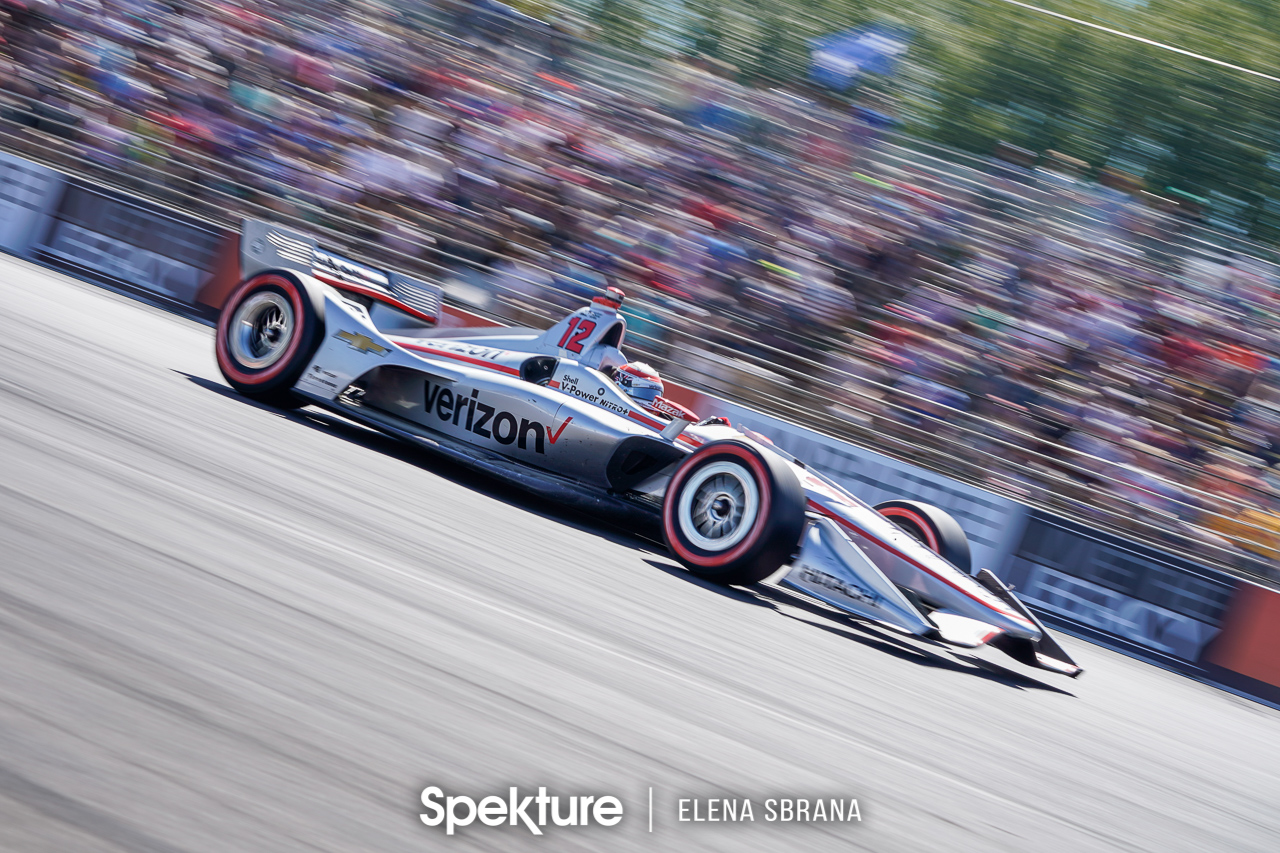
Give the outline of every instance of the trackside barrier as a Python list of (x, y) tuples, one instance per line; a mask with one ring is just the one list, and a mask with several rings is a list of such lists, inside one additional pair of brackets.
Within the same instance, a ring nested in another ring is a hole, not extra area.
[(1245, 581), (1239, 581), (1237, 590), (1227, 609), (1220, 633), (1207, 649), (1201, 662), (1209, 677), (1237, 690), (1280, 705), (1280, 592)]
[(49, 218), (60, 198), (66, 178), (61, 172), (0, 151), (0, 250), (26, 258), (34, 242), (47, 231)]
[(1150, 546), (1133, 542), (1036, 509), (1031, 511), (1022, 536), (1004, 572), (1003, 580), (1016, 585), (1020, 596), (1032, 609), (1085, 628), (1107, 634), (1186, 663), (1196, 663), (1223, 624), (1224, 616), (1240, 582), (1236, 578)]
[(69, 176), (45, 234), (31, 249), (33, 253), (67, 266), (114, 278), (185, 304), (194, 304), (197, 291), (215, 268), (225, 237), (224, 229), (172, 210)]
[[(975, 565), (993, 569), (1014, 584), (1029, 606), (1081, 635), (1118, 645), (1136, 654), (1182, 662), (1183, 670), (1272, 702), (1280, 702), (1280, 593), (1115, 535), (1100, 532), (953, 479), (697, 390), (668, 384), (668, 396), (703, 416), (720, 415), (767, 438), (870, 502), (893, 498), (917, 499), (937, 505), (957, 518), (972, 542)], [(112, 190), (0, 152), (0, 250), (98, 281), (109, 280), (209, 316), (220, 308), (239, 278), (239, 234), (145, 199)], [(497, 325), (494, 320), (448, 305), (441, 323), (447, 329)]]
[(225, 257), (229, 230), (151, 201), (116, 191), (0, 151), (0, 250), (61, 269), (113, 280), (187, 306), (197, 305), (196, 295)]

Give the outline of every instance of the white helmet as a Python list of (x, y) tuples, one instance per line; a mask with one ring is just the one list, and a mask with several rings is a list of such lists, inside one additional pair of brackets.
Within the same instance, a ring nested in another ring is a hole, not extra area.
[(614, 380), (632, 399), (647, 405), (651, 404), (664, 393), (664, 385), (657, 372), (645, 363), (639, 362), (629, 362), (617, 368), (614, 374)]

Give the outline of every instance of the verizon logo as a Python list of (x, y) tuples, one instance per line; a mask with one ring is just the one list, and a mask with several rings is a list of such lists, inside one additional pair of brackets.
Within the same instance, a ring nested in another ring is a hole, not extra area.
[(569, 417), (554, 428), (534, 420), (517, 416), (481, 401), (478, 391), (455, 393), (449, 388), (426, 381), (424, 392), (424, 409), (427, 414), (484, 438), (491, 439), (501, 445), (508, 446), (515, 444), (518, 449), (545, 455), (545, 443), (556, 444), (573, 417)]

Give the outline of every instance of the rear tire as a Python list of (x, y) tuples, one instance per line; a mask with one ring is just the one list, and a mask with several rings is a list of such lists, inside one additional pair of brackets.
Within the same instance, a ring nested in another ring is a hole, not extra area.
[(240, 393), (255, 400), (280, 408), (293, 408), (305, 404), (291, 389), (315, 353), (324, 335), (322, 302), (299, 277), (289, 272), (275, 271), (255, 275), (238, 286), (224, 305), (218, 323), (215, 348), (219, 368), (227, 382)]
[(732, 585), (753, 584), (769, 576), (791, 558), (805, 527), (805, 496), (798, 479), (784, 461), (740, 440), (729, 440), (709, 443), (690, 454), (675, 472), (665, 494), (662, 513), (664, 539), (675, 558), (696, 575), (715, 582)]
[(874, 508), (898, 527), (969, 576), (973, 574), (970, 544), (964, 531), (951, 515), (940, 509), (927, 503), (897, 500), (877, 504)]

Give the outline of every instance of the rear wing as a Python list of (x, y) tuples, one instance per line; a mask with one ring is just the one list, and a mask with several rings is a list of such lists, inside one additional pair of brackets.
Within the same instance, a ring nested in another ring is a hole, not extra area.
[(418, 321), (434, 325), (438, 324), (443, 308), (443, 290), (439, 286), (417, 280), (397, 272), (376, 269), (320, 247), (316, 239), (305, 233), (267, 221), (246, 218), (242, 220), (240, 242), (240, 272), (241, 280), (268, 269), (286, 269), (308, 274), (332, 286), (396, 308)]

